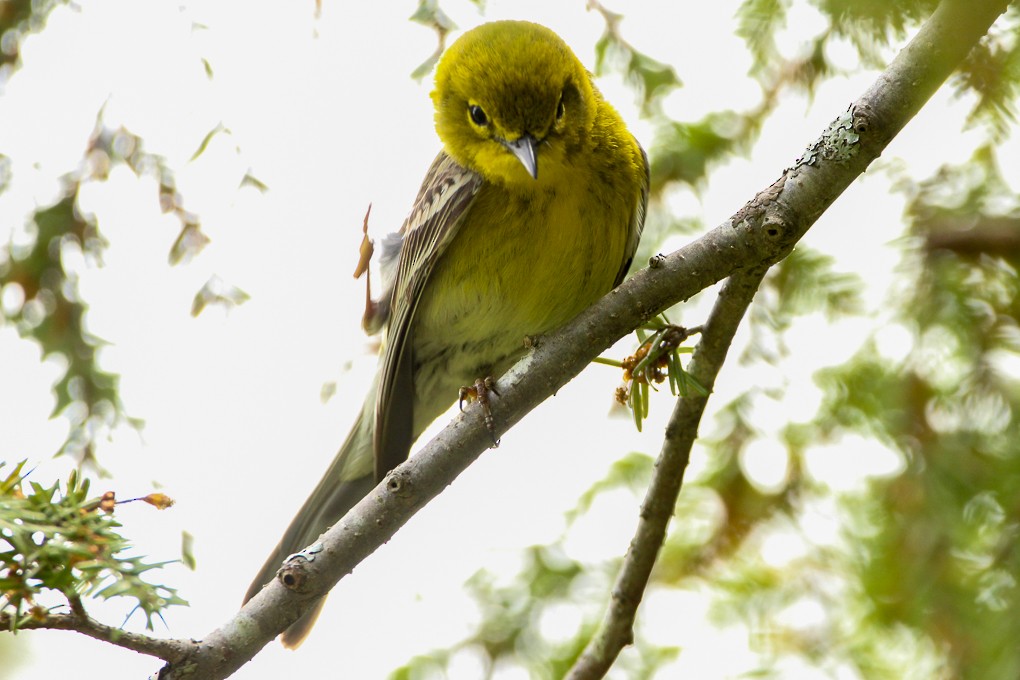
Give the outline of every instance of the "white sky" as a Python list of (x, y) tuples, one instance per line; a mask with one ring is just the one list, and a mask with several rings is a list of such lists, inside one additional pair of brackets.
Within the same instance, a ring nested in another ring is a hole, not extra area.
[[(190, 264), (170, 268), (165, 261), (180, 224), (158, 212), (154, 182), (121, 168), (82, 194), (82, 209), (95, 212), (109, 244), (102, 267), (75, 261), (91, 332), (112, 343), (101, 352), (102, 366), (121, 375), (126, 410), (147, 422), (142, 434), (121, 430), (98, 453), (115, 478), (94, 483), (93, 489), (115, 488), (119, 497), (141, 496), (158, 486), (178, 501), (170, 512), (128, 505), (117, 512), (141, 551), (155, 560), (177, 558), (182, 529), (194, 533), (198, 572), (171, 566), (161, 578), (177, 586), (192, 607), (171, 609), (162, 635), (199, 638), (235, 612), (247, 584), (345, 435), (375, 364), (359, 326), (363, 286), (351, 278), (364, 210), (371, 200), (374, 232), (397, 228), (436, 149), (428, 81), (417, 85), (407, 75), (435, 48), (432, 31), (406, 21), (416, 3), (326, 3), (317, 21), (313, 3), (108, 1), (55, 10), (45, 31), (24, 41), (24, 64), (0, 98), (0, 150), (13, 160), (13, 183), (0, 198), (0, 224), (19, 241), (26, 214), (58, 196), (58, 176), (76, 167), (100, 106), (108, 126), (125, 125), (174, 168), (185, 207), (200, 216), (212, 243)], [(335, 590), (314, 634), (296, 655), (273, 644), (234, 677), (250, 680), (327, 672), (332, 678), (340, 654), (344, 677), (379, 678), (414, 655), (457, 641), (478, 616), (460, 584), (482, 566), (512, 576), (522, 546), (555, 540), (564, 528), (563, 514), (618, 456), (632, 450), (654, 452), (671, 403), (660, 396), (642, 435), (623, 417), (590, 428), (593, 415), (607, 413), (619, 374), (597, 367), (561, 391)], [(668, 99), (669, 113), (692, 121), (712, 109), (752, 107), (759, 92), (743, 78), (749, 63), (733, 31), (734, 3), (648, 2), (619, 3), (625, 35), (635, 46), (677, 67), (685, 86)], [(701, 197), (680, 190), (673, 198), (678, 208), (714, 226), (775, 178), (873, 79), (868, 75), (828, 82), (811, 102), (788, 96), (749, 158), (736, 159), (713, 174), (712, 187)], [(0, 329), (0, 460), (32, 459), (39, 482), (66, 476), (67, 461), (48, 458), (65, 436), (64, 420), (48, 420), (57, 368), (7, 326)], [(867, 261), (867, 302), (879, 307), (898, 256), (888, 242), (900, 235), (901, 198), (889, 195), (887, 177), (872, 171), (831, 209), (807, 238), (810, 244), (838, 256), (841, 267), (854, 270)], [(820, 363), (838, 363), (857, 347), (869, 324), (808, 320), (794, 355), (814, 357), (754, 375), (733, 364), (720, 379), (718, 404), (750, 381), (788, 385), (799, 401), (763, 405), (760, 418), (764, 432), (785, 417), (808, 419), (817, 404), (811, 374)], [(754, 666), (746, 629), (702, 626), (704, 599), (676, 592), (653, 595), (646, 610), (653, 620), (686, 619), (664, 642), (689, 649), (669, 671), (701, 678), (727, 677)], [(144, 677), (159, 667), (154, 661), (68, 633), (44, 632), (20, 636), (34, 655), (24, 677), (57, 677), (73, 666), (78, 677)], [(965, 133), (960, 145), (929, 144), (927, 134), (959, 134), (965, 109), (941, 94), (893, 144), (889, 153), (907, 158), (917, 177), (968, 157), (977, 132)], [(603, 23), (582, 3), (488, 1), (485, 19), (531, 18), (560, 32), (589, 67)], [(596, 507), (585, 539), (571, 543), (579, 557), (606, 558), (623, 553), (632, 531), (638, 499), (617, 493)], [(213, 273), (253, 296), (243, 307), (189, 317), (192, 296)], [(619, 80), (608, 79), (601, 87), (646, 145), (652, 134)], [(767, 487), (786, 456), (765, 446), (745, 464)], [(792, 48), (821, 28), (811, 10), (798, 11), (786, 35)], [(463, 30), (483, 20), (473, 5), (463, 0), (442, 5)], [(221, 122), (231, 133), (219, 135), (197, 161), (188, 161), (207, 132)], [(266, 194), (237, 186), (248, 169), (271, 189)], [(89, 605), (106, 622), (119, 623), (124, 607)], [(337, 396), (323, 406), (319, 389), (330, 380), (338, 380)], [(875, 472), (890, 472), (889, 452), (875, 451)], [(856, 440), (829, 453), (867, 448)], [(200, 59), (208, 59), (215, 77), (207, 80)], [(468, 658), (459, 677), (476, 676)]]

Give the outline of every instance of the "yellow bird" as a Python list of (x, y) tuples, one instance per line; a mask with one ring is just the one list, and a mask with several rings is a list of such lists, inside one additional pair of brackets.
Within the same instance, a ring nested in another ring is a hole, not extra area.
[[(642, 231), (649, 183), (647, 157), (616, 111), (602, 97), (582, 63), (556, 33), (536, 23), (501, 21), (479, 26), (460, 37), (444, 54), (437, 67), (434, 92), (435, 126), (443, 146), (426, 175), (412, 209), (398, 233), (385, 238), (380, 261), (386, 288), (374, 315), (365, 324), (386, 331), (378, 374), (358, 419), (326, 473), (298, 513), (250, 587), (245, 602), (270, 581), (287, 556), (307, 546), (370, 491), (385, 474), (406, 459), (412, 442), (457, 399), (460, 387), (481, 378), (500, 375), (525, 353), (524, 337), (545, 334), (561, 326), (621, 282), (630, 265)], [(321, 604), (282, 635), (284, 645), (295, 648), (309, 634)]]

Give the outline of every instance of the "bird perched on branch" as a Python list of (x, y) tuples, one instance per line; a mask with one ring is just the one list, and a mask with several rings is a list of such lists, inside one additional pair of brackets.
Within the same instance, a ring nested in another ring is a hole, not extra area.
[[(553, 332), (622, 281), (640, 239), (647, 201), (648, 158), (617, 113), (596, 89), (588, 72), (562, 39), (546, 27), (517, 20), (483, 24), (460, 37), (445, 53), (437, 66), (434, 91), (435, 125), (443, 146), (425, 176), (412, 210), (399, 231), (383, 242), (384, 295), (366, 314), (366, 329), (385, 331), (378, 374), (351, 433), (248, 590), (246, 602), (274, 577), (284, 558), (310, 544), (365, 496), (385, 474), (406, 459), (413, 440), (457, 399), (460, 388), (481, 378), (500, 375), (525, 353), (525, 338)], [(283, 633), (283, 644), (294, 648), (306, 637), (321, 608), (322, 603)]]

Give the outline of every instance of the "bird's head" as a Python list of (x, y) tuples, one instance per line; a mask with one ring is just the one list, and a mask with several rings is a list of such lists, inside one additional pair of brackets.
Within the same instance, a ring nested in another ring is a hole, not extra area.
[(567, 45), (551, 30), (533, 23), (514, 21), (500, 21), (482, 25), (464, 34), (444, 54), (437, 68), (433, 97), (437, 131), (448, 154), (459, 163), (480, 174), (488, 181), (509, 184), (520, 184), (546, 179), (549, 172), (555, 174), (556, 164), (566, 164), (572, 151), (587, 139), (597, 106), (589, 75)]

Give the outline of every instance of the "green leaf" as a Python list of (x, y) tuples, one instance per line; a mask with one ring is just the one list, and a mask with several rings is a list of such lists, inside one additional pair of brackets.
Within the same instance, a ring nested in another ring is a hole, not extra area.
[(147, 625), (168, 606), (186, 604), (171, 587), (148, 583), (142, 576), (163, 567), (170, 562), (149, 563), (139, 556), (124, 556), (130, 543), (116, 531), (121, 526), (113, 516), (102, 510), (98, 500), (88, 498), (89, 480), (73, 471), (65, 484), (55, 483), (50, 487), (23, 477), (23, 461), (1, 477), (0, 486), (0, 545), (9, 548), (0, 552), (0, 605), (0, 613), (9, 614), (12, 626), (17, 627), (23, 613), (48, 591), (56, 591), (72, 601), (83, 595), (102, 598), (123, 597), (134, 599), (147, 618)]
[(225, 132), (229, 134), (229, 130), (220, 122), (204, 136), (195, 152), (194, 152), (188, 161), (194, 161), (204, 153), (208, 147), (209, 144), (216, 135)]

